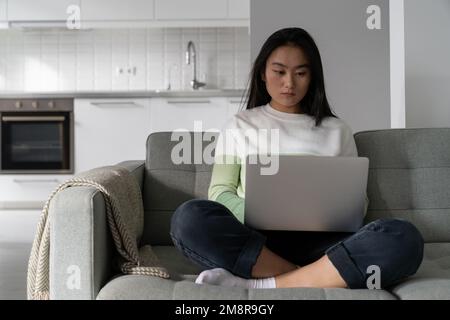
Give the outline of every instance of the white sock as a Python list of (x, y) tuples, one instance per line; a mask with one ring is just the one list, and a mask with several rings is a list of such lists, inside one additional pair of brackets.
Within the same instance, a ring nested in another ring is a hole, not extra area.
[(245, 279), (234, 275), (228, 271), (224, 269), (220, 268), (214, 268), (216, 269), (206, 270), (200, 273), (195, 282), (195, 283), (200, 284), (206, 283), (207, 284), (231, 287), (253, 288), (257, 289), (266, 288), (276, 288), (275, 277), (256, 279)]

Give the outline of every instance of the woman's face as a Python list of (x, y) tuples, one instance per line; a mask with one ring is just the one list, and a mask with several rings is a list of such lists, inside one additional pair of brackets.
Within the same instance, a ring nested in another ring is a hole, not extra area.
[(311, 73), (309, 67), (309, 61), (301, 48), (289, 45), (279, 47), (273, 51), (267, 60), (264, 74), (262, 76), (263, 80), (266, 84), (266, 88), (271, 98), (271, 106), (279, 111), (291, 113), (302, 113), (300, 103), (306, 94), (308, 90), (311, 79)]

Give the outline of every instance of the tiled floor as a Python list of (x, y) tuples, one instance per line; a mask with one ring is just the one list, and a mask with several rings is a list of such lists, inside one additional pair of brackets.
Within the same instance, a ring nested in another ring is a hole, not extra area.
[(0, 300), (12, 299), (16, 300), (21, 299), (26, 299), (26, 275), (28, 260), (35, 231), (40, 214), (40, 210), (0, 210)]

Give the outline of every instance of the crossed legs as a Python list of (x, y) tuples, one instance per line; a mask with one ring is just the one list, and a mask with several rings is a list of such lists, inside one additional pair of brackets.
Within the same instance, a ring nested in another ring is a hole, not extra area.
[[(223, 285), (222, 279), (234, 277), (231, 281), (224, 281), (230, 284), (251, 288), (272, 287), (311, 287), (366, 288), (367, 270), (374, 266), (381, 270), (381, 287), (386, 287), (415, 273), (422, 262), (423, 254), (423, 238), (415, 226), (409, 222), (399, 219), (379, 219), (368, 224), (352, 235), (336, 238), (331, 234), (319, 233), (307, 234), (307, 238), (297, 238), (297, 233), (291, 242), (289, 238), (268, 237), (247, 227), (235, 218), (227, 208), (217, 202), (197, 199), (186, 202), (178, 208), (172, 217), (171, 236), (174, 243), (188, 258), (209, 270), (218, 269), (216, 280), (206, 277), (211, 281), (206, 283)], [(269, 238), (276, 239), (276, 252), (271, 250), (273, 242), (268, 246), (266, 242)], [(301, 267), (281, 257), (282, 256), (302, 266)], [(294, 252), (295, 258), (289, 257)], [(302, 259), (309, 255), (307, 260)]]

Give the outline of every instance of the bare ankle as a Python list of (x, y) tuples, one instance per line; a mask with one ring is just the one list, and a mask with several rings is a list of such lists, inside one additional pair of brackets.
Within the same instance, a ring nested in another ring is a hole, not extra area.
[(255, 264), (252, 269), (252, 277), (257, 278), (267, 277), (271, 277), (286, 273), (297, 269), (299, 267), (286, 260), (274, 253), (264, 246)]
[(346, 288), (347, 286), (345, 282), (326, 255), (320, 259), (304, 267), (296, 269), (295, 271), (280, 275), (275, 278), (276, 286), (277, 288), (300, 287), (315, 287), (322, 288), (329, 287)]

